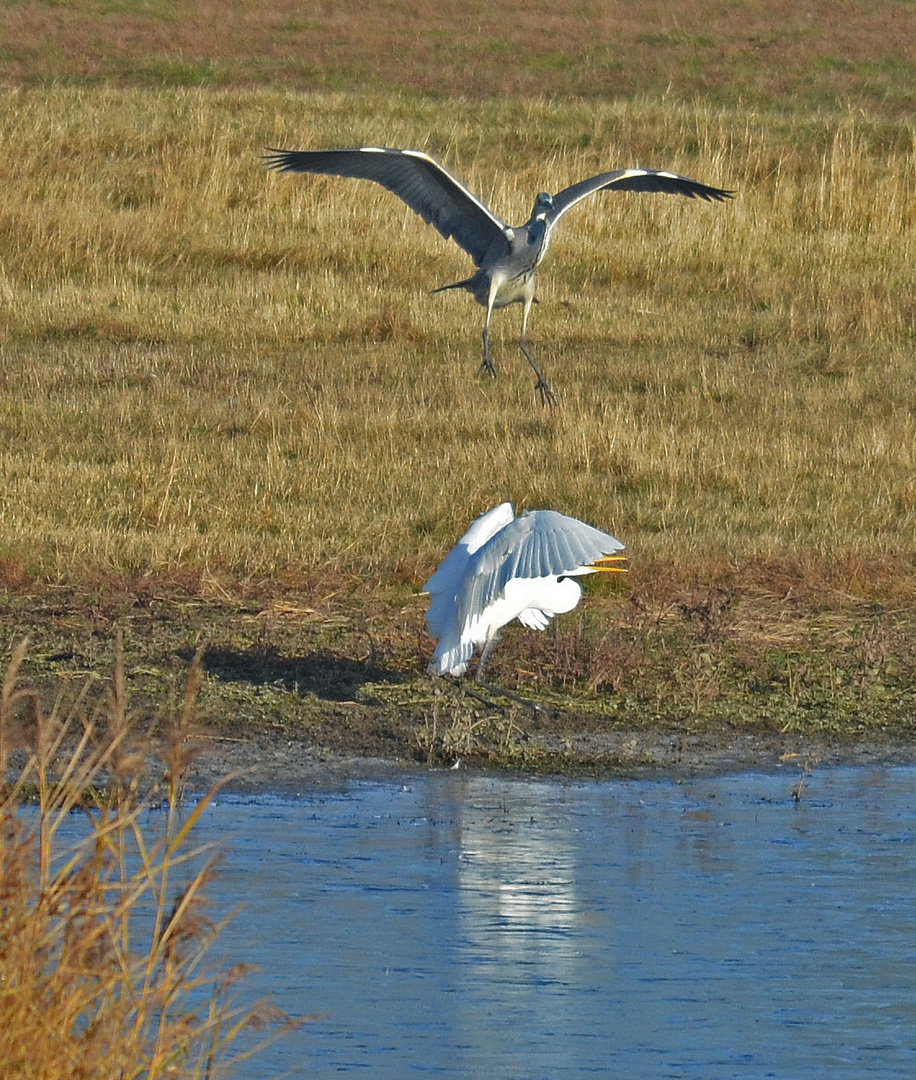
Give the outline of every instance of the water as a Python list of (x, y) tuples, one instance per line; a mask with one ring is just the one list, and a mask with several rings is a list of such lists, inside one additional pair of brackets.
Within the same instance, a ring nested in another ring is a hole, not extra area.
[(910, 1078), (916, 1074), (916, 768), (815, 770), (798, 805), (790, 796), (798, 772), (675, 781), (558, 782), (434, 772), (392, 782), (366, 781), (289, 798), (224, 796), (204, 815), (200, 834), (228, 852), (216, 884), (220, 904), (245, 903), (221, 944), (230, 955), (262, 966), (251, 987), (294, 1014), (323, 1014), (246, 1067), (243, 1075), (260, 1078), (282, 1071), (319, 1080), (348, 1073), (386, 1080), (429, 1076), (472, 1080), (572, 1080), (594, 1076), (627, 1078)]

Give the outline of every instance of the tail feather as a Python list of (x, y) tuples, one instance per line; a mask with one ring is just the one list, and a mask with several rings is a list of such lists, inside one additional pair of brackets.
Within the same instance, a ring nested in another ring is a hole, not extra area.
[(473, 642), (456, 640), (441, 640), (427, 668), (429, 674), (459, 676), (465, 673), (474, 649)]
[(450, 284), (436, 288), (430, 291), (429, 295), (433, 295), (440, 292), (454, 289), (463, 288), (472, 291), (475, 284), (475, 279), (472, 275), (472, 277)]

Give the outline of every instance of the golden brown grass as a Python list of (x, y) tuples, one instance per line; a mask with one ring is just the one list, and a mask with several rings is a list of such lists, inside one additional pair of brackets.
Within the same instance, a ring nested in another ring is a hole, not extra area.
[[(417, 587), (474, 514), (508, 497), (521, 506), (554, 506), (618, 533), (629, 545), (630, 575), (614, 594), (599, 585), (553, 637), (510, 633), (494, 659), (497, 677), (577, 691), (574, 704), (643, 717), (759, 718), (811, 727), (817, 709), (849, 726), (905, 727), (912, 683), (914, 354), (913, 5), (899, 2), (796, 5), (758, 0), (537, 5), (430, 2), (309, 7), (284, 0), (177, 5), (168, 0), (80, 0), (71, 4), (19, 3), (0, 8), (0, 133), (0, 477), (0, 616), (10, 641), (29, 629), (43, 644), (29, 675), (46, 683), (104, 666), (107, 635), (125, 627), (135, 687), (186, 663), (188, 643), (218, 643), (225, 685), (208, 685), (216, 714), (300, 724), (333, 747), (383, 753), (414, 738), (398, 687), (428, 654)], [(525, 220), (534, 193), (618, 164), (664, 165), (739, 191), (726, 207), (631, 195), (597, 198), (564, 218), (544, 268), (531, 329), (536, 354), (562, 401), (554, 415), (536, 409), (530, 376), (514, 344), (518, 311), (497, 316), (497, 382), (478, 379), (480, 312), (463, 293), (428, 298), (426, 290), (468, 273), (469, 261), (382, 190), (342, 181), (265, 174), (257, 158), (262, 145), (347, 145), (366, 141), (428, 148), (510, 220)], [(356, 698), (387, 671), (397, 703), (379, 720), (380, 689), (367, 691), (365, 723), (339, 722), (329, 702)]]
[[(784, 116), (647, 101), (619, 103), (490, 102), (486, 110), (394, 97), (57, 89), (7, 92), (2, 99), (0, 311), (0, 549), (8, 582), (33, 575), (69, 580), (106, 573), (208, 573), (249, 581), (326, 572), (417, 585), (473, 515), (507, 497), (520, 506), (552, 506), (614, 531), (628, 543), (635, 582), (643, 567), (690, 567), (884, 561), (908, 575), (916, 513), (912, 466), (914, 438), (914, 133), (910, 125), (853, 114)], [(352, 182), (267, 174), (258, 158), (263, 145), (352, 145), (364, 141), (427, 147), (509, 220), (525, 220), (533, 193), (618, 164), (662, 165), (739, 191), (735, 201), (722, 206), (651, 196), (598, 196), (563, 219), (544, 267), (531, 329), (536, 354), (561, 400), (553, 414), (537, 409), (529, 373), (515, 345), (517, 310), (497, 315), (495, 382), (478, 378), (480, 312), (463, 293), (429, 297), (426, 290), (466, 274), (470, 262), (386, 192)]]
[[(200, 677), (199, 663), (192, 666), (185, 702), (162, 752), (164, 820), (152, 828), (148, 821), (150, 734), (140, 735), (127, 707), (124, 668), (119, 656), (108, 706), (102, 712), (89, 709), (85, 692), (68, 702), (62, 697), (46, 712), (38, 694), (16, 684), (26, 646), (16, 648), (0, 691), (0, 1054), (5, 1079), (118, 1080), (168, 1078), (180, 1080), (226, 1075), (240, 1032), (254, 1023), (281, 1019), (273, 1010), (240, 1008), (234, 996), (245, 969), (209, 966), (206, 956), (221, 928), (208, 917), (206, 897), (213, 866), (193, 844), (192, 829), (213, 793), (183, 812), (180, 807), (182, 777), (187, 764), (190, 714)], [(81, 842), (63, 839), (64, 825), (82, 810), (85, 839)], [(22, 798), (32, 795), (35, 806), (23, 807)], [(236, 1064), (252, 1052), (236, 1053)]]

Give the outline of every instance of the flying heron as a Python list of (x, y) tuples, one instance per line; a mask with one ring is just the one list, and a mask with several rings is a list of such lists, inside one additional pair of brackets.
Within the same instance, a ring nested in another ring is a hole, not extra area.
[(431, 674), (459, 676), (465, 672), (476, 647), (483, 647), (475, 681), (500, 693), (507, 693), (482, 681), (485, 664), (502, 628), (516, 617), (527, 628), (545, 630), (553, 616), (573, 610), (580, 601), (583, 590), (575, 578), (599, 571), (624, 572), (623, 544), (614, 537), (579, 520), (551, 510), (536, 510), (515, 516), (512, 505), (506, 501), (477, 518), (425, 584), (422, 591), (431, 595), (426, 620), (430, 636), (439, 641), (428, 668)]
[(481, 369), (494, 377), (496, 372), (489, 353), (489, 327), (492, 310), (520, 302), (523, 306), (519, 346), (537, 376), (536, 389), (544, 405), (554, 406), (554, 395), (531, 356), (527, 340), (527, 320), (534, 300), (535, 272), (547, 250), (551, 230), (562, 215), (582, 199), (600, 190), (659, 192), (721, 202), (734, 194), (667, 171), (638, 168), (619, 169), (601, 173), (570, 186), (552, 196), (544, 191), (536, 196), (531, 215), (525, 226), (513, 227), (506, 224), (431, 157), (422, 151), (374, 147), (357, 148), (304, 151), (267, 150), (264, 158), (269, 168), (289, 172), (323, 174), (372, 180), (391, 191), (447, 239), (452, 238), (471, 256), (478, 270), (468, 278), (436, 289), (432, 293), (459, 288), (468, 290), (487, 311), (483, 331), (483, 358)]

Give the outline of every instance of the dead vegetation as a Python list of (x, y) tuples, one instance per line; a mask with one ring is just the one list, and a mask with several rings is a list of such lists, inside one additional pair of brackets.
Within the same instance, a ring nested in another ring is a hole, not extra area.
[[(39, 693), (18, 680), (27, 649), (24, 642), (15, 649), (0, 690), (0, 1052), (4, 1077), (81, 1080), (219, 1077), (252, 1054), (259, 1040), (242, 1034), (265, 1024), (288, 1026), (289, 1020), (267, 1006), (241, 1006), (238, 994), (245, 966), (218, 967), (207, 959), (223, 923), (213, 917), (206, 900), (215, 864), (193, 841), (193, 827), (215, 791), (191, 807), (181, 806), (182, 786), (192, 748), (191, 715), (200, 679), (200, 664), (192, 663), (183, 704), (157, 744), (148, 729), (140, 731), (128, 707), (125, 668), (118, 655), (108, 697), (94, 700), (89, 682), (72, 696), (62, 692), (47, 710)], [(161, 799), (161, 815), (150, 812), (150, 804)], [(83, 829), (74, 829), (75, 816), (81, 815)]]
[(734, 104), (746, 109), (780, 106), (835, 109), (839, 104), (913, 114), (915, 16), (911, 3), (856, 0), (844, 4), (839, 18), (834, 4), (819, 0), (800, 5), (781, 0), (725, 3), (720, 0), (609, 2), (582, 0), (556, 8), (508, 0), (498, 7), (475, 0), (421, 0), (400, 6), (373, 0), (351, 9), (337, 4), (304, 5), (294, 0), (204, 0), (191, 6), (164, 0), (112, 4), (93, 0), (58, 5), (33, 0), (0, 7), (0, 71), (15, 84), (46, 85), (54, 82), (208, 88), (270, 85), (298, 91), (427, 94), (443, 102), (458, 97), (487, 101), (513, 96), (610, 100), (641, 95)]
[[(612, 530), (628, 543), (632, 565), (759, 561), (774, 566), (885, 559), (904, 570), (916, 519), (911, 462), (916, 408), (912, 375), (913, 149), (911, 129), (851, 115), (778, 120), (695, 107), (507, 102), (493, 108), (487, 125), (509, 139), (485, 139), (477, 123), (427, 104), (334, 97), (53, 90), (9, 93), (0, 120), (5, 146), (0, 233), (2, 310), (0, 547), (10, 578), (73, 580), (92, 573), (225, 573), (243, 581), (275, 579), (286, 572), (355, 574), (366, 582), (420, 581), (473, 515), (507, 497), (521, 507), (551, 506)], [(652, 151), (653, 162), (739, 189), (726, 207), (649, 196), (594, 199), (564, 219), (545, 266), (532, 329), (535, 350), (562, 403), (551, 416), (538, 408), (515, 342), (515, 312), (498, 319), (495, 382), (478, 379), (479, 312), (464, 296), (428, 297), (427, 289), (462, 274), (466, 260), (389, 195), (351, 183), (268, 175), (257, 158), (261, 147), (307, 136), (314, 145), (358, 141), (384, 130), (392, 143), (421, 145), (446, 126), (451, 133), (440, 149), (457, 172), (511, 219), (526, 215), (531, 192)], [(510, 145), (523, 124), (527, 145)]]

